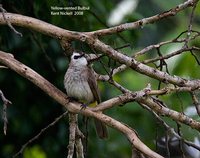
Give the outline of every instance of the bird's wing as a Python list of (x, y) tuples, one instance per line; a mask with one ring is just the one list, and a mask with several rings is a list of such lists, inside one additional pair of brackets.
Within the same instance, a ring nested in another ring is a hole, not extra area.
[(94, 71), (92, 68), (88, 68), (88, 76), (87, 74), (88, 78), (87, 77), (89, 85), (94, 97), (95, 101), (97, 101), (99, 104), (101, 102), (99, 90), (97, 85), (97, 81), (95, 76)]

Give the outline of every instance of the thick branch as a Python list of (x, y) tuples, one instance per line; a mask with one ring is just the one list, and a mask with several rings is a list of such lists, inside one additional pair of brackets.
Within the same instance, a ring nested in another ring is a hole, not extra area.
[(137, 101), (146, 105), (154, 111), (159, 114), (164, 116), (168, 116), (178, 122), (180, 122), (190, 126), (190, 127), (198, 130), (199, 132), (200, 130), (200, 122), (198, 122), (191, 118), (187, 116), (182, 113), (180, 113), (176, 111), (170, 109), (162, 105), (162, 103), (158, 102), (157, 102), (153, 99), (149, 97), (145, 98), (139, 98)]
[(4, 15), (1, 13), (0, 14), (0, 24), (7, 24), (7, 23), (4, 19), (4, 16), (9, 22), (14, 25), (23, 27), (28, 28), (47, 35), (58, 39), (62, 39), (64, 37), (67, 39), (77, 39), (81, 37), (81, 33), (79, 33), (71, 31), (66, 30), (53, 25), (45, 22), (38, 19), (37, 19), (30, 17), (17, 14), (11, 13), (4, 13)]
[(116, 129), (120, 131), (127, 137), (130, 142), (135, 148), (143, 153), (145, 153), (148, 157), (155, 158), (162, 158), (162, 156), (161, 156), (150, 149), (143, 143), (140, 140), (135, 132), (127, 126), (108, 116), (104, 114), (92, 111), (87, 108), (83, 110), (79, 110), (81, 109), (80, 104), (69, 102), (68, 97), (44, 78), (38, 74), (36, 72), (25, 65), (14, 59), (14, 57), (10, 54), (0, 51), (0, 62), (30, 81), (40, 88), (47, 94), (70, 111), (71, 112), (76, 113), (80, 113), (84, 115), (89, 117), (93, 117), (99, 120), (100, 120), (109, 126)]
[[(144, 90), (133, 93), (127, 93), (103, 102), (96, 107), (91, 110), (95, 111), (104, 110), (112, 107), (117, 105), (133, 101), (136, 101), (140, 103), (144, 104), (150, 108), (150, 109), (159, 114), (165, 116), (169, 117), (178, 122), (188, 125), (192, 128), (197, 129), (199, 132), (200, 130), (200, 122), (197, 121), (183, 114), (168, 108), (163, 105), (161, 101), (153, 99), (147, 95), (156, 94), (166, 94), (170, 89), (155, 91), (150, 91), (146, 93), (144, 88)], [(175, 87), (174, 92), (181, 91), (193, 91), (191, 90), (186, 87), (184, 88), (176, 88)]]
[[(179, 38), (184, 34), (188, 32), (186, 31), (185, 31), (180, 34), (174, 39), (162, 42), (156, 44), (150, 45), (137, 52), (133, 52), (132, 58), (136, 58), (147, 53), (148, 52), (153, 49), (158, 49), (163, 46), (172, 43), (184, 43), (186, 40), (186, 38)], [(185, 47), (181, 49), (180, 50), (182, 51), (177, 51), (173, 52), (168, 55), (162, 57), (157, 57), (153, 59), (148, 59), (143, 61), (143, 62), (141, 63), (146, 64), (150, 62), (154, 62), (159, 60), (166, 59), (172, 57), (181, 53), (183, 53), (183, 51), (189, 50), (192, 54), (195, 58), (198, 64), (200, 63), (194, 54), (194, 53), (191, 52), (193, 49), (196, 50), (198, 50), (198, 47), (194, 47), (190, 48)], [(121, 65), (113, 70), (113, 77), (116, 74), (125, 70), (129, 67), (128, 66), (124, 64)], [(193, 40), (200, 36), (200, 32), (192, 30), (191, 31), (193, 33), (195, 34), (189, 38), (191, 39), (189, 40)], [(107, 75), (100, 75), (99, 74), (98, 79), (103, 81), (107, 81), (109, 80), (109, 76)]]
[(128, 66), (142, 74), (144, 74), (148, 76), (159, 80), (166, 83), (171, 83), (182, 87), (182, 86), (194, 88), (199, 88), (200, 86), (200, 80), (187, 80), (177, 76), (172, 76), (165, 72), (160, 71), (144, 64), (140, 62), (139, 62), (133, 58), (127, 56), (115, 50), (111, 47), (105, 44), (99, 40), (98, 39), (94, 39), (88, 38), (88, 39), (87, 43), (91, 45), (91, 47), (95, 47), (97, 49), (102, 51), (108, 55), (108, 56), (117, 61)]
[[(64, 39), (79, 40), (85, 42), (91, 46), (92, 47), (103, 52), (113, 59), (117, 61), (130, 67), (138, 72), (159, 80), (166, 83), (171, 83), (180, 86), (189, 86), (193, 88), (196, 87), (196, 88), (200, 87), (200, 80), (192, 80), (192, 81), (181, 78), (176, 76), (172, 76), (165, 72), (160, 71), (156, 69), (150, 67), (137, 61), (136, 60), (121, 53), (115, 50), (111, 47), (105, 44), (99, 40), (95, 38), (92, 34), (88, 33), (83, 33), (65, 30), (56, 26), (47, 23), (37, 19), (16, 14), (8, 13), (4, 14), (7, 20), (8, 18), (10, 23), (16, 25), (29, 28), (56, 38), (61, 39), (66, 38)], [(197, 0), (189, 0), (184, 3), (178, 6), (171, 12), (174, 12), (179, 11), (197, 2)], [(6, 22), (3, 17), (1, 13), (0, 15), (0, 24), (6, 24)]]
[[(4, 16), (5, 16), (4, 18), (2, 12), (0, 15), (0, 24), (7, 24), (6, 20), (5, 22), (5, 17), (11, 24), (15, 25), (29, 28), (50, 36), (55, 37), (59, 39), (62, 39), (62, 37), (70, 38), (75, 39), (79, 39), (79, 38), (82, 34), (72, 31), (68, 31), (55, 26), (37, 19), (21, 15), (9, 13), (5, 13)], [(160, 14), (154, 15), (154, 16), (142, 19), (135, 22), (128, 23), (124, 24), (114, 27), (106, 29), (103, 29), (96, 31), (86, 33), (82, 33), (84, 34), (88, 34), (89, 36), (98, 35), (98, 36), (103, 35), (107, 35), (121, 32), (127, 30), (138, 28), (143, 26), (147, 24), (150, 24), (167, 17), (176, 15), (179, 12), (183, 10), (188, 7), (193, 6), (196, 2), (197, 4), (198, 0), (189, 0), (171, 9)], [(84, 40), (84, 36), (83, 39), (81, 40)]]

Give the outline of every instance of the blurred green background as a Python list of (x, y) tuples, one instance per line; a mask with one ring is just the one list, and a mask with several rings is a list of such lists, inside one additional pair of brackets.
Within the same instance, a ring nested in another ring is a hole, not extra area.
[[(0, 88), (4, 94), (13, 104), (9, 106), (7, 111), (8, 117), (8, 125), (7, 136), (3, 135), (3, 122), (1, 118), (0, 123), (0, 157), (4, 158), (8, 158), (14, 155), (21, 147), (26, 142), (52, 121), (64, 111), (63, 107), (57, 103), (37, 87), (30, 82), (8, 69), (0, 69)], [(121, 1), (117, 0), (103, 0), (99, 1), (89, 0), (42, 0), (0, 0), (0, 4), (9, 12), (20, 14), (37, 18), (60, 27), (70, 30), (83, 32), (92, 31), (105, 28), (113, 22), (108, 22), (114, 9), (116, 9)], [(0, 50), (11, 53), (20, 61), (36, 71), (64, 92), (63, 79), (68, 63), (68, 59), (64, 56), (62, 48), (57, 40), (28, 29), (19, 27), (14, 27), (23, 34), (22, 38), (11, 31), (9, 27), (5, 25), (0, 25)], [(181, 12), (176, 16), (165, 19), (153, 24), (147, 25), (141, 28), (124, 32), (119, 35), (111, 35), (100, 39), (114, 48), (129, 44), (131, 46), (120, 50), (126, 54), (132, 54), (146, 46), (175, 38), (182, 32), (187, 30), (191, 8)], [(164, 129), (149, 112), (136, 103), (130, 103), (123, 106), (115, 107), (104, 112), (114, 118), (127, 124), (136, 130), (141, 140), (151, 148), (155, 150), (156, 147), (154, 142), (157, 137), (161, 137), (164, 133)], [(66, 117), (46, 132), (38, 139), (29, 145), (25, 150), (22, 157), (27, 158), (44, 158), (67, 157), (68, 133), (68, 118)], [(131, 149), (128, 140), (120, 133), (113, 129), (109, 128), (109, 139), (104, 141), (98, 139), (95, 133), (92, 119), (88, 125), (89, 138), (88, 138), (87, 157), (103, 157), (128, 158), (131, 154)], [(143, 0), (137, 1), (131, 0), (135, 3), (129, 14), (125, 15), (119, 23), (132, 22), (142, 18), (152, 16), (167, 10), (183, 2), (183, 0), (170, 0), (166, 1), (160, 0)], [(190, 53), (185, 53), (184, 55), (167, 60), (169, 71), (172, 74), (188, 78), (200, 78), (199, 67), (194, 58)], [(127, 70), (115, 76), (114, 79), (125, 87), (135, 91), (140, 90), (150, 83), (155, 90), (158, 86), (158, 81), (137, 73), (127, 68)], [(168, 95), (162, 98), (170, 108), (180, 111), (193, 103), (189, 94), (185, 93), (177, 94)], [(51, 16), (51, 6), (71, 6), (80, 5), (90, 7), (89, 11), (84, 11), (84, 15), (80, 16)], [(106, 100), (120, 94), (120, 91), (109, 84), (104, 82), (99, 82), (102, 100)], [(73, 47), (88, 53), (94, 53), (87, 45), (73, 40)], [(181, 47), (181, 44), (171, 44), (160, 48), (163, 54), (171, 52)], [(198, 29), (200, 25), (200, 7), (198, 4), (195, 14), (193, 25), (193, 29)], [(119, 64), (104, 57), (102, 61), (108, 72), (110, 68), (117, 67)], [(183, 127), (182, 130), (187, 138), (197, 135), (195, 131)], [(95, 72), (106, 74), (105, 70), (99, 62), (94, 63)], [(140, 60), (154, 57), (157, 55), (156, 50), (151, 51)], [(79, 115), (79, 121), (80, 127), (84, 132), (86, 128), (84, 124), (83, 117)], [(128, 8), (124, 7), (116, 13), (119, 17)], [(166, 118), (165, 119), (171, 126), (176, 127), (176, 123)], [(200, 46), (199, 39), (192, 42), (195, 46)], [(3, 104), (0, 100), (0, 107), (1, 113)]]

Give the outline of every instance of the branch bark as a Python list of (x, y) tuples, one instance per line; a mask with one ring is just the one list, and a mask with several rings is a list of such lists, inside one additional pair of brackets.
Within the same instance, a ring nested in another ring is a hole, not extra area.
[(73, 113), (79, 113), (89, 117), (93, 117), (103, 122), (107, 125), (111, 127), (116, 129), (121, 132), (127, 137), (131, 144), (132, 145), (139, 151), (140, 151), (146, 155), (151, 158), (164, 158), (158, 154), (147, 147), (138, 137), (134, 130), (130, 128), (122, 123), (104, 114), (92, 111), (88, 108), (81, 110), (81, 108), (80, 104), (76, 103), (69, 102), (68, 96), (67, 96), (44, 78), (33, 70), (25, 65), (14, 59), (13, 55), (0, 51), (0, 62), (6, 66), (19, 74), (33, 83), (41, 89), (52, 98), (62, 105), (68, 110)]
[(11, 104), (13, 103), (7, 99), (4, 95), (2, 91), (0, 89), (0, 96), (3, 102), (3, 116), (2, 117), (4, 122), (4, 126), (3, 131), (4, 131), (4, 135), (6, 135), (7, 131), (7, 125), (8, 121), (7, 116), (7, 107), (10, 103)]
[(128, 23), (117, 26), (111, 28), (105, 29), (100, 30), (91, 32), (89, 33), (91, 34), (99, 36), (103, 36), (112, 34), (121, 32), (126, 30), (135, 29), (141, 27), (142, 27), (147, 24), (151, 24), (157, 21), (167, 17), (174, 16), (179, 12), (183, 10), (188, 7), (193, 6), (196, 2), (197, 4), (198, 0), (189, 0), (179, 5), (174, 8), (173, 8), (168, 11), (162, 12), (164, 13), (159, 14), (146, 18), (139, 20), (135, 22)]
[[(106, 29), (103, 29), (86, 33), (87, 32), (80, 33), (72, 31), (68, 31), (55, 26), (37, 19), (21, 15), (9, 13), (4, 14), (6, 19), (8, 19), (11, 24), (23, 27), (29, 28), (35, 30), (44, 34), (46, 34), (55, 38), (62, 39), (62, 37), (65, 37), (69, 39), (73, 39), (80, 40), (80, 36), (86, 34), (90, 36), (99, 36), (108, 35), (121, 32), (126, 30), (135, 29), (143, 26), (149, 24), (151, 24), (157, 21), (167, 17), (176, 15), (178, 13), (186, 8), (190, 7), (197, 3), (200, 0), (188, 0), (183, 3), (171, 9), (160, 14), (155, 15), (138, 21), (124, 24)], [(3, 16), (3, 14), (0, 14), (0, 24), (6, 24), (6, 22)], [(84, 36), (83, 39), (84, 41)]]
[(69, 143), (67, 149), (68, 147), (68, 154), (67, 158), (73, 158), (74, 152), (75, 142), (77, 123), (77, 114), (75, 114), (69, 113), (69, 132), (70, 130), (69, 134), (70, 132), (69, 137)]
[[(111, 47), (102, 42), (94, 36), (95, 32), (92, 33), (80, 32), (69, 31), (50, 24), (37, 19), (21, 15), (9, 13), (5, 13), (6, 20), (7, 19), (9, 19), (9, 22), (14, 25), (20, 26), (32, 29), (47, 35), (51, 36), (60, 40), (78, 40), (84, 42), (88, 44), (92, 47), (103, 52), (113, 59), (127, 66), (140, 73), (159, 80), (165, 83), (169, 83), (180, 86), (189, 86), (193, 88), (199, 88), (200, 86), (200, 80), (187, 80), (180, 77), (174, 76), (172, 76), (165, 72), (160, 71), (135, 60), (135, 59), (127, 56), (115, 50)], [(149, 18), (151, 20), (146, 20), (145, 24), (149, 24), (152, 20), (153, 18), (153, 22), (154, 22), (159, 20), (163, 18), (160, 15), (168, 13), (167, 16), (177, 13), (182, 10), (198, 2), (198, 0), (189, 0), (184, 3), (177, 6), (169, 11), (157, 15)], [(0, 24), (6, 24), (6, 21), (4, 19), (2, 14), (0, 14)], [(124, 30), (130, 29), (132, 28), (133, 29), (137, 27), (124, 27)], [(134, 25), (134, 23), (131, 24)]]

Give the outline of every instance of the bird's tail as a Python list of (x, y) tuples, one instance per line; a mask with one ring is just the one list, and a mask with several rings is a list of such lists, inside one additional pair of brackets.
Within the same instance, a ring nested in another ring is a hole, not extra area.
[[(94, 119), (94, 120), (96, 131), (97, 134), (100, 139), (104, 139), (108, 138), (108, 131), (106, 125), (102, 122), (100, 120)], [(93, 107), (97, 106), (98, 102), (97, 104), (97, 101), (96, 101), (88, 106)]]
[(95, 122), (96, 132), (99, 137), (99, 138), (104, 139), (108, 138), (108, 133), (106, 125), (102, 122), (96, 119), (94, 119)]

